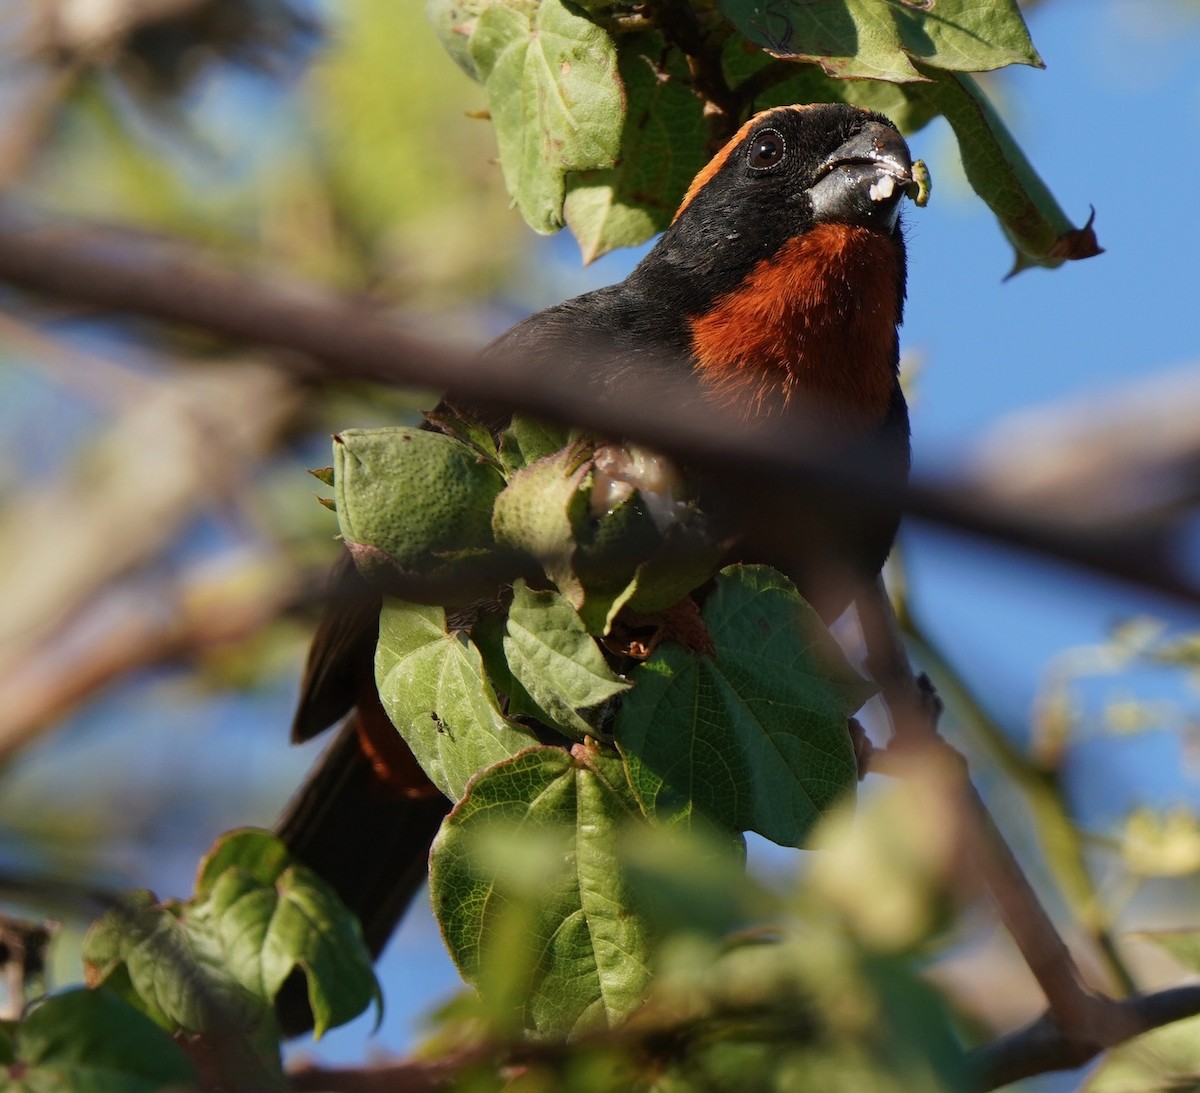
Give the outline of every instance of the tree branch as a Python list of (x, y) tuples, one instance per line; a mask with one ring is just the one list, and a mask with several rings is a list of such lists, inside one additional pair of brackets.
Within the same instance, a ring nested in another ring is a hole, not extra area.
[[(910, 515), (995, 542), (1029, 550), (1199, 604), (1200, 584), (1172, 555), (1171, 529), (1156, 521), (1149, 526), (1053, 522), (1043, 508), (993, 496), (985, 483), (967, 475), (937, 482), (918, 477), (900, 494), (866, 452), (859, 462), (822, 452), (820, 407), (798, 426), (796, 416), (752, 429), (717, 408), (694, 401), (682, 405), (670, 361), (646, 361), (642, 374), (628, 376), (603, 395), (533, 358), (491, 356), (482, 367), (476, 355), (433, 344), (409, 334), (376, 309), (317, 289), (231, 273), (181, 248), (123, 233), (33, 225), (0, 203), (0, 278), (20, 287), (102, 308), (196, 326), (225, 338), (289, 351), (276, 363), (309, 382), (359, 381), (436, 389), (462, 399), (509, 406), (534, 415), (636, 440), (696, 467), (717, 482), (773, 481), (780, 489), (822, 493), (850, 506), (902, 505)], [(580, 346), (580, 353), (603, 357), (603, 347)], [(805, 506), (798, 505), (791, 519), (801, 524)], [(665, 399), (677, 410), (669, 416), (660, 412)], [(965, 467), (968, 458), (949, 461)]]
[(1123, 1015), (1124, 1032), (1114, 1029), (1114, 1034), (1103, 1043), (1087, 1044), (1064, 1032), (1048, 1012), (1032, 1023), (975, 1051), (969, 1060), (982, 1090), (991, 1090), (1034, 1075), (1082, 1066), (1104, 1050), (1113, 1048), (1134, 1036), (1171, 1023), (1200, 1014), (1200, 985), (1189, 985), (1112, 1003)]
[[(964, 758), (941, 739), (936, 726), (942, 708), (927, 678), (912, 675), (898, 626), (880, 580), (873, 593), (861, 596), (857, 606), (868, 652), (867, 666), (879, 683), (894, 726), (893, 741), (885, 753), (895, 751), (922, 764), (938, 760), (951, 773), (950, 788), (960, 820), (958, 827), (964, 858), (992, 895), (1004, 924), (1050, 1004), (1046, 1016), (1023, 1032), (1021, 1041), (1043, 1064), (1020, 1074), (1006, 1075), (1026, 1059), (1019, 1050), (985, 1048), (975, 1059), (988, 1089), (1029, 1074), (1077, 1066), (1104, 1050), (1145, 1031), (1147, 998), (1114, 1000), (1088, 989), (1070, 952), (970, 780)], [(1200, 1011), (1199, 993), (1164, 1001), (1158, 996), (1152, 1012), (1163, 1015), (1162, 1023)]]

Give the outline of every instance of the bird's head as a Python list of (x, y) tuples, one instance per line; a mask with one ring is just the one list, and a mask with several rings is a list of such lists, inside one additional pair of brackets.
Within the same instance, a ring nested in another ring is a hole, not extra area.
[(687, 241), (707, 239), (730, 260), (739, 255), (754, 260), (823, 223), (836, 223), (868, 228), (889, 235), (896, 231), (900, 201), (915, 185), (909, 148), (893, 123), (882, 115), (844, 104), (820, 104), (774, 108), (757, 114), (747, 122), (696, 177), (680, 205), (670, 232)]

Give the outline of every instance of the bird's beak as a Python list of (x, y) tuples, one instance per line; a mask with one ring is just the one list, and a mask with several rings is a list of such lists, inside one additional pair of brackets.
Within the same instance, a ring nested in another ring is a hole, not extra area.
[(819, 167), (814, 181), (808, 190), (816, 220), (849, 223), (891, 232), (896, 222), (900, 199), (915, 186), (909, 149), (900, 134), (887, 125), (871, 121), (834, 151)]

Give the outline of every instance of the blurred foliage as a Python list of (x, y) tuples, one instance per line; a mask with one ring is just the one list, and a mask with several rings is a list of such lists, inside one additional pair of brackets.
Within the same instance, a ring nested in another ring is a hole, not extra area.
[[(0, 702), (0, 865), (110, 884), (200, 850), (221, 815), (268, 821), (309, 758), (288, 753), (284, 725), (314, 597), (337, 547), (303, 469), (338, 427), (410, 421), (429, 396), (346, 385), (301, 383), (268, 355), (188, 331), (104, 319), (6, 293), (0, 301), (0, 421), (7, 437), (0, 469)], [(519, 222), (493, 177), (486, 125), (464, 115), (480, 98), (440, 50), (418, 4), (362, 0), (318, 6), (300, 0), (116, 0), (104, 4), (48, 1), (4, 7), (0, 20), (0, 191), (38, 214), (82, 231), (92, 221), (199, 244), (212, 261), (384, 298), (438, 335), (482, 341), (471, 297), (494, 290), (519, 241)], [(57, 952), (73, 953), (86, 910), (69, 899), (55, 907), (69, 922)], [(222, 741), (252, 762), (231, 768), (203, 750)], [(397, 43), (411, 43), (403, 64), (395, 63)]]

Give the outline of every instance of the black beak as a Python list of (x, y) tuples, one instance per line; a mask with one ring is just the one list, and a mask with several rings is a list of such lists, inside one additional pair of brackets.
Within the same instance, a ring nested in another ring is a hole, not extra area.
[(900, 200), (913, 184), (912, 163), (907, 145), (898, 132), (883, 123), (871, 121), (834, 151), (819, 167), (814, 181), (808, 190), (816, 222), (844, 222), (890, 232), (896, 223)]

